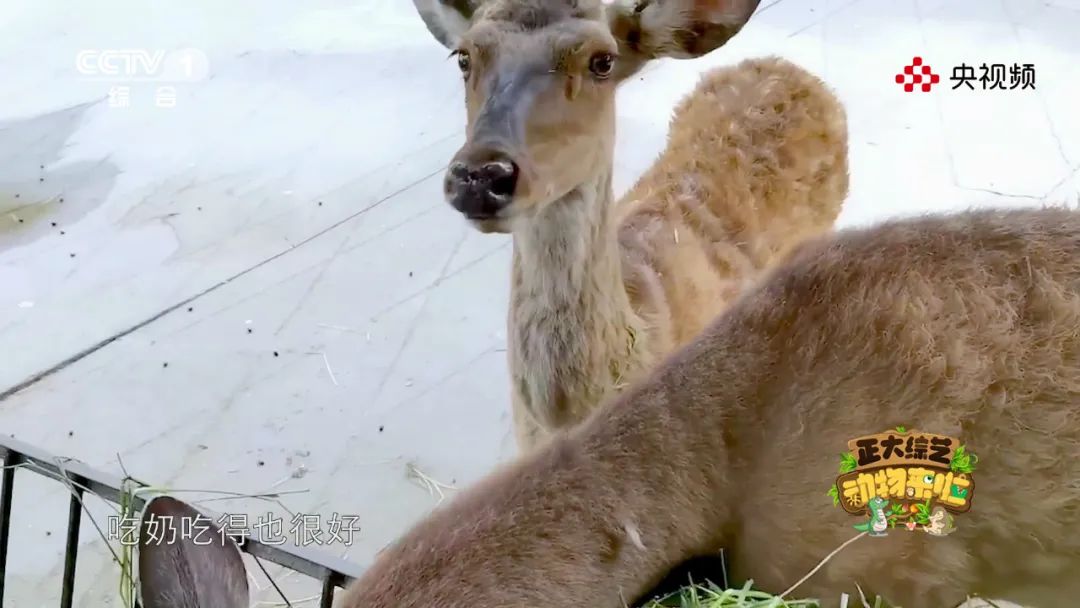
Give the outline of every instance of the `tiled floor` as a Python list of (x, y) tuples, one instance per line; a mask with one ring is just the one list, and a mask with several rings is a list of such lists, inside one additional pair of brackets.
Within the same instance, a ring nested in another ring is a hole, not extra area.
[[(509, 241), (470, 231), (440, 199), (440, 171), (462, 139), (463, 107), (457, 72), (404, 0), (183, 2), (106, 1), (6, 0), (0, 27), (0, 431), (119, 474), (120, 460), (131, 475), (173, 488), (290, 493), (280, 500), (295, 512), (358, 514), (363, 530), (352, 546), (323, 547), (362, 564), (439, 500), (409, 471), (418, 470), (449, 485), (466, 484), (512, 453), (504, 351)], [(1080, 0), (765, 0), (749, 26), (730, 45), (699, 61), (658, 63), (620, 91), (617, 188), (623, 189), (661, 147), (670, 109), (706, 67), (766, 53), (782, 54), (825, 77), (846, 102), (850, 121), (852, 190), (840, 222), (847, 226), (895, 215), (987, 204), (1027, 205), (1078, 200), (1080, 158)], [(61, 490), (20, 473), (5, 606), (55, 605), (58, 597), (66, 503)], [(130, 107), (110, 107), (108, 82), (79, 78), (74, 57), (84, 48), (200, 49), (208, 59), (208, 78), (178, 85), (175, 108), (156, 107), (154, 83), (130, 83)], [(77, 606), (115, 606), (116, 575), (92, 529), (85, 527)], [(1034, 64), (1035, 90), (952, 89), (954, 66)], [(905, 93), (893, 76), (919, 55), (943, 78), (931, 93)], [(208, 504), (263, 516), (282, 507), (251, 499)], [(287, 579), (284, 586), (296, 603), (311, 588)]]

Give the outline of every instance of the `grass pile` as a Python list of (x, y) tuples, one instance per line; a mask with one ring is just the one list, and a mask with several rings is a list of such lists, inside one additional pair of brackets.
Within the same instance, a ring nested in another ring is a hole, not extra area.
[[(820, 601), (815, 599), (785, 599), (753, 588), (753, 580), (746, 582), (742, 588), (732, 588), (724, 589), (713, 584), (692, 584), (670, 595), (652, 600), (644, 605), (643, 608), (820, 608)], [(869, 606), (873, 608), (882, 608), (886, 605), (879, 596), (873, 603), (865, 603), (855, 599), (854, 605)]]
[(732, 588), (724, 589), (713, 584), (693, 584), (665, 597), (655, 599), (645, 604), (643, 608), (818, 608), (821, 604), (816, 600), (786, 600), (762, 591), (753, 589), (751, 579), (741, 588)]

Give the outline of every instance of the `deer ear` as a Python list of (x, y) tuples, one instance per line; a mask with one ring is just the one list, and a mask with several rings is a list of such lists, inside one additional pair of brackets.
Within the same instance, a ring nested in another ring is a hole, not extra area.
[(152, 499), (146, 506), (142, 517), (138, 541), (139, 586), (143, 608), (247, 608), (250, 603), (246, 571), (237, 544), (207, 517), (186, 504), (173, 498), (163, 496)]
[(760, 0), (615, 0), (609, 11), (609, 25), (620, 46), (620, 76), (624, 78), (636, 72), (648, 61), (662, 57), (685, 59), (703, 56), (723, 45), (742, 29), (758, 6)]
[(439, 42), (448, 48), (455, 48), (462, 34), (468, 29), (473, 15), (480, 4), (482, 0), (413, 0), (413, 3), (428, 29)]

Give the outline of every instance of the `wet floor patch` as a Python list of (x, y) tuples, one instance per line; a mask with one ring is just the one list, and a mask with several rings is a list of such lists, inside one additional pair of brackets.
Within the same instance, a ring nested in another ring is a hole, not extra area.
[(104, 203), (112, 189), (119, 171), (112, 164), (104, 163), (73, 163), (51, 176), (51, 182), (32, 184), (25, 182), (0, 182), (0, 253), (49, 237), (62, 238), (68, 236), (81, 219)]
[(119, 172), (116, 167), (106, 160), (95, 162), (63, 162), (64, 149), (73, 133), (82, 125), (85, 113), (95, 104), (82, 104), (31, 117), (0, 122), (0, 253), (49, 236), (67, 237), (68, 229), (105, 201)]
[(51, 197), (47, 200), (41, 201), (31, 201), (23, 199), (20, 195), (0, 192), (0, 234), (10, 234), (30, 231), (35, 224), (47, 218), (51, 213), (55, 213), (55, 209), (59, 204), (59, 197)]

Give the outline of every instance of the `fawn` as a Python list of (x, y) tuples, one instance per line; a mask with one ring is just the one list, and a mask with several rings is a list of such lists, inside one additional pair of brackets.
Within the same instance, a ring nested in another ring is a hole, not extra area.
[[(837, 607), (842, 593), (876, 595), (904, 607), (955, 606), (972, 594), (1050, 608), (1071, 606), (1080, 593), (1080, 372), (1080, 212), (1056, 208), (1036, 210), (981, 210), (894, 220), (805, 242), (690, 342), (580, 424), (480, 480), (426, 517), (378, 556), (373, 566), (340, 597), (340, 608), (559, 608), (570, 606), (621, 608), (646, 592), (674, 566), (694, 556), (725, 550), (733, 581), (754, 580), (757, 588), (779, 594), (812, 570), (831, 551), (852, 540), (796, 588), (797, 595)], [(896, 529), (879, 538), (856, 536), (856, 518), (835, 507), (825, 490), (837, 479), (837, 456), (851, 439), (901, 425), (959, 438), (979, 455), (975, 499), (947, 537)], [(202, 584), (227, 585), (242, 573), (219, 566)]]

